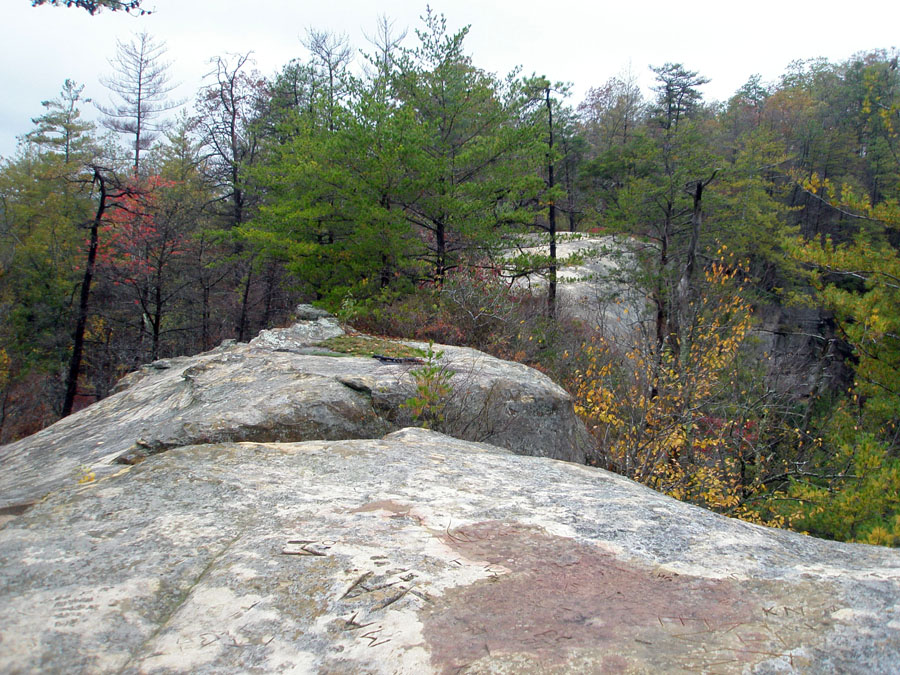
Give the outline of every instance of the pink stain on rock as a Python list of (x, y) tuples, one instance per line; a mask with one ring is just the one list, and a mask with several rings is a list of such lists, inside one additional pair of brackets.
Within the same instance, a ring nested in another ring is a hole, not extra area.
[[(597, 672), (623, 672), (639, 663), (660, 662), (659, 650), (672, 652), (672, 667), (686, 667), (694, 650), (705, 654), (701, 661), (709, 663), (720, 637), (752, 621), (752, 608), (735, 581), (695, 578), (627, 562), (597, 547), (547, 533), (532, 526), (484, 521), (445, 534), (445, 542), (470, 561), (484, 561), (487, 571), (497, 575), (471, 585), (450, 589), (422, 614), (425, 636), (435, 667), (442, 672), (458, 672), (485, 657), (496, 659), (498, 654), (526, 656), (531, 664), (554, 670), (578, 654), (584, 666), (586, 654)], [(723, 662), (746, 663), (749, 656), (722, 643), (720, 650)]]

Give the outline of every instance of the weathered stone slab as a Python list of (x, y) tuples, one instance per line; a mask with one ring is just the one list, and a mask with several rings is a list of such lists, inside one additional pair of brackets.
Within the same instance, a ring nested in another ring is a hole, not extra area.
[[(330, 353), (313, 345), (343, 332), (332, 317), (314, 317), (287, 328), (265, 331), (248, 344), (228, 343), (206, 354), (157, 361), (125, 377), (113, 395), (21, 441), (0, 447), (0, 508), (19, 505), (40, 498), (49, 491), (78, 480), (84, 470), (105, 476), (123, 462), (134, 463), (163, 450), (190, 444), (235, 441), (290, 441), (374, 438), (414, 422), (404, 402), (415, 393), (414, 363), (383, 363), (375, 359)], [(469, 348), (435, 346), (445, 352), (438, 364), (452, 371), (452, 392), (441, 404), (445, 430), (459, 438), (493, 443), (520, 453), (583, 462), (591, 440), (575, 415), (570, 396), (546, 376), (521, 364), (503, 361)]]
[(176, 448), (89, 483), (68, 485), (0, 528), (0, 672), (163, 672), (544, 673), (594, 672), (681, 673), (895, 672), (900, 659), (900, 552), (876, 547), (832, 543), (730, 520), (673, 500), (605, 471), (547, 459), (514, 455), (495, 447), (465, 442), (423, 430), (407, 429), (378, 440), (321, 441), (291, 444), (224, 443)]
[[(631, 239), (615, 236), (594, 236), (566, 233), (561, 235), (556, 248), (560, 265), (557, 272), (557, 315), (561, 318), (576, 319), (598, 329), (609, 338), (628, 335), (648, 318), (647, 299), (634, 285), (626, 282), (628, 278), (627, 269), (635, 265), (638, 244)], [(535, 273), (518, 279), (517, 284), (536, 294), (546, 294), (547, 275)], [(549, 256), (549, 245), (544, 244), (535, 246), (523, 246), (515, 252), (531, 255)]]

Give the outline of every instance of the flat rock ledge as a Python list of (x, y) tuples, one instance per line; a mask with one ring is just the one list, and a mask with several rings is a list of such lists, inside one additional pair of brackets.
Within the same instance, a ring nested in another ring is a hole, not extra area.
[[(404, 403), (415, 393), (414, 363), (390, 363), (367, 357), (352, 357), (317, 347), (322, 341), (345, 333), (334, 318), (318, 309), (300, 306), (300, 320), (288, 328), (265, 331), (246, 345), (229, 341), (206, 354), (159, 360), (123, 378), (114, 394), (25, 439), (0, 447), (0, 519), (4, 510), (13, 514), (53, 490), (91, 472), (96, 476), (108, 475), (121, 465), (137, 463), (158, 452), (191, 444), (235, 441), (280, 442), (377, 438), (415, 422)], [(514, 452), (584, 463), (592, 441), (574, 411), (570, 395), (544, 375), (521, 364), (503, 361), (473, 349), (435, 345), (445, 354), (438, 364), (452, 371), (452, 393), (441, 404), (445, 430), (455, 437), (498, 445)], [(424, 343), (405, 343), (424, 348)]]
[(528, 456), (419, 429), (405, 429), (378, 440), (313, 441), (301, 443), (216, 443), (175, 448), (89, 482), (67, 484), (0, 529), (0, 671), (11, 673), (827, 673), (894, 673), (900, 663), (900, 552), (884, 548), (833, 543), (731, 520), (678, 502), (603, 470)]

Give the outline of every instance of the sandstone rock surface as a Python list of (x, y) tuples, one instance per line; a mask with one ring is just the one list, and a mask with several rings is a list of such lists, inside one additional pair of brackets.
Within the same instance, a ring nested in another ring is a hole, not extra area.
[(0, 672), (170, 673), (175, 672), (249, 673), (890, 673), (900, 664), (900, 552), (875, 547), (832, 543), (730, 520), (669, 499), (623, 478), (576, 464), (527, 456), (418, 429), (406, 429), (377, 440), (312, 441), (303, 443), (215, 443), (174, 448), (85, 484), (65, 485), (0, 530)]
[[(647, 300), (638, 288), (625, 282), (627, 268), (636, 264), (635, 258), (636, 242), (621, 237), (561, 234), (557, 246), (557, 255), (560, 265), (557, 274), (557, 314), (562, 318), (577, 319), (592, 327), (599, 327), (607, 337), (629, 335), (642, 320), (648, 319)], [(533, 274), (521, 278), (517, 283), (528, 288), (534, 293), (546, 294), (547, 279), (543, 274)], [(545, 245), (519, 247), (516, 252), (528, 255), (549, 255), (549, 247)]]
[[(0, 447), (0, 508), (13, 508), (40, 498), (53, 489), (76, 482), (84, 474), (107, 475), (123, 463), (133, 463), (162, 450), (191, 444), (233, 441), (292, 441), (376, 438), (412, 423), (410, 411), (402, 405), (415, 392), (414, 363), (384, 363), (370, 357), (352, 357), (315, 346), (324, 340), (344, 333), (333, 317), (308, 307), (290, 328), (265, 331), (246, 345), (230, 342), (202, 355), (159, 360), (124, 378), (113, 395), (21, 441)], [(442, 404), (446, 430), (463, 439), (489, 442), (517, 452), (584, 463), (590, 440), (574, 412), (570, 396), (543, 374), (520, 364), (503, 361), (472, 349), (437, 346), (445, 353), (438, 365), (453, 371), (452, 392)]]
[(446, 430), (468, 440), (405, 426), (411, 413), (402, 404), (415, 391), (414, 364), (335, 354), (319, 344), (343, 333), (333, 318), (309, 309), (291, 328), (264, 332), (249, 344), (226, 344), (206, 354), (157, 362), (126, 378), (116, 394), (25, 440), (0, 448), (0, 672), (21, 673), (587, 673), (892, 673), (900, 662), (900, 551), (834, 543), (735, 521), (683, 504), (613, 474), (552, 458), (583, 459), (584, 431), (565, 392), (537, 372), (463, 348), (445, 347), (440, 366), (453, 371), (453, 389), (443, 408)]

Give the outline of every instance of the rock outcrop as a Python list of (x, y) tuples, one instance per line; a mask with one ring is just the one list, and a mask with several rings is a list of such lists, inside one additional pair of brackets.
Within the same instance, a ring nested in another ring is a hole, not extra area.
[(832, 543), (735, 521), (669, 499), (621, 477), (571, 463), (527, 456), (418, 429), (406, 429), (377, 440), (204, 444), (173, 449), (88, 483), (66, 485), (0, 529), (0, 672), (166, 673), (181, 672), (417, 673), (890, 673), (900, 664), (900, 552), (875, 547)]
[(900, 663), (900, 551), (835, 543), (731, 520), (667, 498), (617, 475), (552, 458), (578, 459), (584, 432), (565, 393), (536, 372), (469, 350), (447, 347), (440, 366), (453, 369), (453, 394), (442, 412), (447, 430), (484, 443), (403, 426), (411, 413), (402, 403), (414, 392), (413, 363), (336, 354), (321, 344), (342, 332), (332, 318), (310, 313), (290, 329), (265, 332), (248, 345), (228, 344), (200, 356), (159, 361), (128, 377), (114, 396), (0, 452), (0, 672), (169, 673), (173, 672), (416, 673), (889, 673)]
[[(289, 328), (265, 331), (246, 345), (230, 342), (202, 355), (159, 360), (124, 378), (113, 395), (21, 441), (0, 448), (0, 508), (12, 507), (41, 498), (45, 493), (78, 479), (81, 473), (107, 474), (123, 463), (134, 463), (163, 450), (198, 443), (330, 440), (379, 437), (412, 423), (411, 411), (403, 404), (416, 392), (415, 362), (383, 362), (374, 358), (349, 356), (316, 345), (344, 333), (333, 317), (308, 307), (302, 310), (301, 320)], [(591, 441), (574, 413), (570, 395), (541, 373), (520, 364), (503, 361), (472, 349), (439, 345), (444, 355), (436, 364), (452, 373), (450, 394), (440, 403), (443, 429), (460, 438), (499, 445), (515, 452), (583, 463)]]
[[(557, 313), (560, 318), (576, 319), (592, 327), (598, 327), (606, 337), (628, 336), (640, 322), (648, 319), (647, 298), (632, 284), (626, 283), (626, 268), (635, 265), (635, 243), (626, 238), (614, 236), (590, 236), (574, 234), (561, 234), (557, 246), (557, 255), (560, 265), (557, 274)], [(547, 279), (544, 275), (535, 273), (520, 278), (516, 283), (521, 287), (528, 287), (533, 293), (546, 294)], [(521, 247), (510, 253), (546, 256), (550, 253), (547, 245)]]

